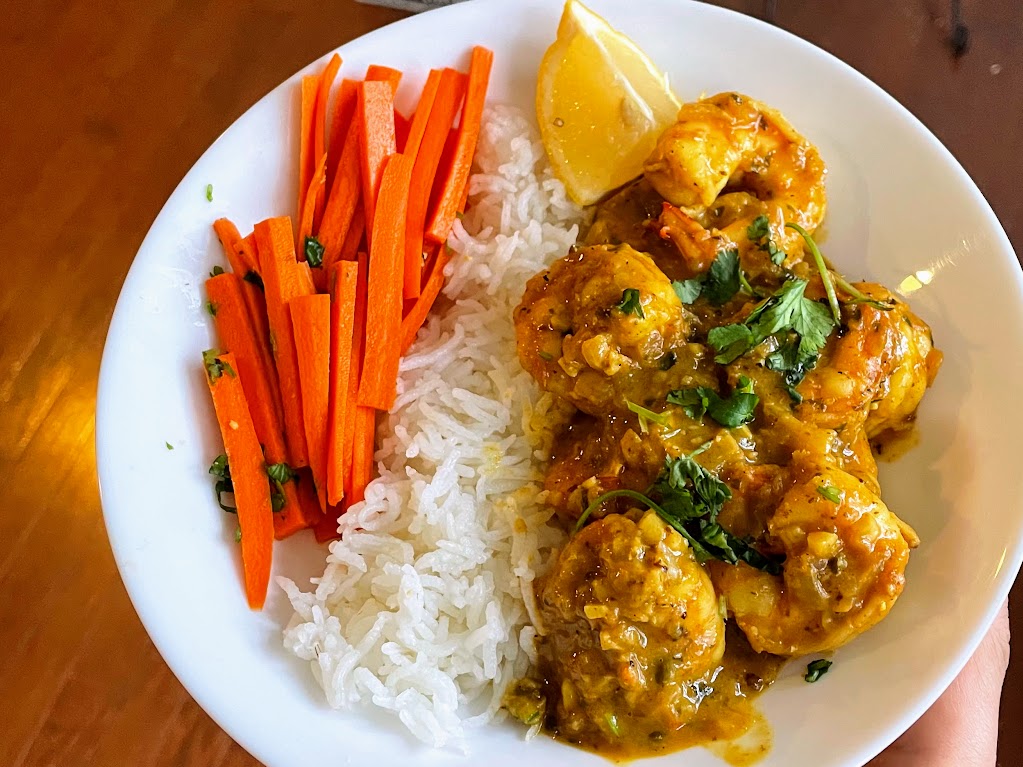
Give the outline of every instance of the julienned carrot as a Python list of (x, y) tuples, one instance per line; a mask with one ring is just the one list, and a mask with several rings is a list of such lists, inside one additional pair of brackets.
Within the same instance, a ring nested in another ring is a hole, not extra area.
[(229, 220), (224, 217), (213, 222), (214, 230), (223, 248), (224, 252), (232, 271), (240, 277), (244, 277), (250, 271), (258, 271), (258, 263), (252, 260), (253, 256), (244, 245), (244, 241), (235, 225)]
[(319, 504), (312, 475), (308, 468), (302, 468), (296, 472), (296, 476), (291, 480), (283, 484), (284, 506), (274, 514), (274, 535), (277, 540), (283, 540), (298, 532), (318, 525), (323, 516)]
[[(318, 163), (322, 160), (325, 167), (327, 160), (327, 140), (328, 100), (333, 83), (341, 66), (341, 58), (335, 53), (328, 62), (320, 76), (317, 94), (316, 110), (314, 116), (313, 133), (314, 163)], [(323, 184), (318, 187), (318, 192), (316, 196), (311, 233), (318, 231), (324, 208), (326, 195), (326, 188)]]
[(325, 266), (329, 266), (338, 260), (356, 208), (361, 202), (361, 129), (358, 120), (353, 121), (343, 145), (318, 235), (319, 240), (324, 249), (323, 257)]
[(301, 276), (299, 267), (308, 265), (295, 263), (294, 237), (289, 217), (270, 218), (256, 225), (255, 233), (263, 276), (272, 344), (280, 385), (287, 448), (291, 466), (295, 468), (309, 464), (303, 421), (298, 366), (293, 334), (291, 315), (286, 306), (292, 299), (309, 292)]
[(365, 231), (365, 216), (360, 203), (356, 208), (350, 226), (340, 253), (340, 259), (346, 261), (352, 261), (356, 260), (359, 251), (363, 244)]
[(312, 131), (319, 84), (319, 77), (315, 75), (307, 75), (302, 78), (300, 98), (299, 155), (299, 193), (297, 209), (299, 216), (304, 208), (305, 197), (315, 166), (315, 158), (313, 154), (313, 138)]
[(257, 291), (256, 287), (243, 282), (236, 274), (223, 273), (206, 280), (206, 290), (222, 347), (230, 350), (237, 361), (236, 369), (241, 378), (258, 439), (264, 447), (267, 460), (271, 463), (287, 461), (281, 401), (276, 371), (264, 340), (259, 337), (252, 322), (245, 295), (247, 286)]
[(254, 271), (258, 274), (261, 272), (257, 250), (256, 246), (254, 233), (250, 232), (249, 234), (242, 238), (240, 246), (248, 259), (254, 264)]
[(386, 162), (382, 176), (378, 201), (379, 214), (374, 221), (371, 233), (367, 297), (366, 350), (373, 355), (373, 363), (364, 365), (359, 388), (359, 405), (386, 411), (390, 409), (396, 396), (396, 385), (400, 356), (400, 331), (402, 308), (402, 273), (404, 257), (404, 229), (393, 224), (405, 220), (412, 167), (411, 158), (395, 153)]
[(315, 293), (314, 281), (311, 273), (311, 269), (307, 262), (299, 262), (292, 265), (292, 270), (298, 291), (297, 295), (305, 295)]
[(358, 252), (356, 262), (358, 266), (351, 360), (344, 430), (344, 450), (343, 461), (346, 471), (344, 478), (344, 491), (347, 498), (351, 498), (352, 484), (352, 467), (355, 439), (358, 390), (364, 359), (367, 304), (367, 289), (368, 257), (365, 252)]
[(404, 153), (406, 144), (410, 130), (411, 121), (395, 108), (394, 113), (395, 133), (396, 151), (400, 153)]
[[(406, 141), (398, 141), (399, 149), (415, 162), (421, 146), (440, 83), (442, 74), (440, 70), (431, 70), (425, 84), (413, 118), (409, 126)], [(422, 220), (418, 226), (411, 227), (415, 230), (409, 234), (408, 220), (406, 222), (406, 238), (405, 263), (403, 271), (403, 294), (406, 299), (419, 297), (421, 289), (422, 257), (420, 253), (416, 253), (414, 248), (408, 247), (408, 237), (415, 238), (417, 231), (421, 241), (422, 231)]]
[(472, 52), (466, 98), (458, 132), (458, 140), (454, 160), (442, 184), (439, 202), (431, 217), (426, 233), (428, 238), (438, 244), (446, 241), (462, 199), (469, 175), (478, 139), (480, 126), (493, 59), (493, 51), (477, 45)]
[[(367, 81), (359, 84), (358, 120), (361, 151), (361, 176), (363, 207), (368, 229), (372, 236), (374, 216), (385, 161), (388, 156), (395, 153), (395, 133), (392, 90), (386, 82)], [(389, 223), (393, 228), (400, 219), (391, 219)]]
[(234, 488), (234, 497), (241, 534), (241, 552), (246, 598), (251, 609), (261, 609), (265, 601), (271, 569), (274, 533), (269, 485), (262, 451), (250, 413), (236, 359), (233, 354), (225, 353), (206, 359), (206, 378), (212, 397), (225, 448)]
[(345, 424), (347, 410), (349, 382), (352, 366), (352, 355), (356, 297), (358, 280), (358, 263), (353, 261), (339, 263), (329, 274), (330, 292), (330, 372), (327, 447), (327, 501), (333, 505), (338, 504), (344, 495), (344, 479), (347, 468), (344, 463)]
[(392, 96), (396, 94), (400, 82), (402, 78), (402, 72), (398, 70), (388, 67), (379, 65), (370, 65), (367, 69), (365, 77), (365, 81), (373, 81), (386, 82), (391, 88)]
[(331, 117), (328, 145), (327, 182), (328, 198), (333, 185), (342, 151), (355, 114), (357, 102), (357, 81), (346, 78), (342, 80), (335, 99)]
[(314, 234), (316, 223), (316, 210), (317, 204), (323, 194), (326, 177), (325, 171), (327, 157), (324, 152), (319, 158), (304, 199), (304, 206), (301, 212), (298, 235), (298, 256), (302, 261), (306, 261), (305, 245), (306, 239)]
[(401, 355), (405, 354), (414, 341), (441, 289), (444, 283), (444, 269), (449, 259), (446, 249), (435, 257), (432, 270), (419, 298), (413, 307), (402, 320), (401, 327)]
[(376, 411), (372, 408), (359, 406), (356, 410), (354, 446), (352, 472), (352, 485), (350, 497), (346, 498), (346, 507), (364, 500), (366, 487), (372, 478), (375, 435)]
[(329, 295), (316, 294), (297, 297), (289, 302), (295, 340), (301, 389), (303, 417), (310, 462), (321, 510), (327, 512), (327, 437), (330, 376), (330, 333), (331, 300)]
[(410, 188), (405, 237), (405, 266), (411, 271), (410, 280), (422, 280), (423, 266), (425, 225), (434, 181), (454, 119), (461, 106), (465, 90), (466, 77), (453, 69), (445, 69), (440, 74), (433, 106), (424, 121), (423, 133), (415, 160)]
[(314, 157), (318, 158), (327, 153), (327, 135), (326, 131), (327, 125), (327, 108), (329, 95), (335, 78), (341, 66), (342, 60), (336, 52), (328, 62), (320, 76), (317, 94), (316, 111), (313, 131)]
[(338, 521), (343, 509), (341, 505), (331, 506), (325, 514), (323, 514), (319, 522), (314, 526), (313, 531), (317, 542), (322, 543), (340, 539), (340, 535), (338, 532)]

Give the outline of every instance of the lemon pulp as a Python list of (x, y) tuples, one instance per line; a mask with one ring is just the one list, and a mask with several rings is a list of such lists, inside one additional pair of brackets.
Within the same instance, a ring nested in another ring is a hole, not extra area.
[(638, 176), (660, 133), (673, 122), (681, 105), (664, 76), (637, 46), (577, 0), (567, 0), (555, 40), (545, 54), (538, 72), (536, 109), (542, 140), (556, 175), (565, 183), (568, 194), (577, 202), (586, 206), (599, 200), (603, 195)]

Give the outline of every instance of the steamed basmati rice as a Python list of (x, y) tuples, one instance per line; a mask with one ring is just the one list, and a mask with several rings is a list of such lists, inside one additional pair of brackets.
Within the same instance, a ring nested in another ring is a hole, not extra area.
[(394, 713), (415, 736), (432, 745), (464, 748), (465, 728), (489, 721), (497, 714), (506, 685), (525, 672), (533, 649), (534, 629), (530, 620), (533, 580), (561, 538), (542, 502), (542, 463), (551, 448), (552, 398), (542, 395), (517, 361), (512, 314), (528, 278), (566, 252), (575, 241), (582, 214), (552, 175), (535, 128), (521, 111), (495, 106), (486, 113), (470, 188), (470, 208), (448, 241), (454, 252), (444, 293), (447, 303), (434, 312), (400, 369), (397, 403), (380, 427), (379, 477), (368, 486), (365, 499), (340, 519), (341, 540), (331, 545), (325, 572), (309, 593), (281, 579), (296, 612), (284, 635), (285, 647), (309, 662), (332, 707), (348, 710), (370, 703)]

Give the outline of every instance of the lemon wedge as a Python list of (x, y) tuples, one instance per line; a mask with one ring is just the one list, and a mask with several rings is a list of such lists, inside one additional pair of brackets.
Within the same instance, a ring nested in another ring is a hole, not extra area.
[(542, 59), (537, 79), (536, 109), (542, 140), (556, 175), (565, 183), (568, 194), (580, 205), (593, 204), (610, 191), (638, 176), (660, 133), (674, 121), (681, 104), (670, 88), (667, 78), (634, 43), (577, 0), (567, 0), (555, 40)]

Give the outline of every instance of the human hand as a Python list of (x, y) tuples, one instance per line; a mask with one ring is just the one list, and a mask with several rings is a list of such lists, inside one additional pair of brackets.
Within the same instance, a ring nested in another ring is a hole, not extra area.
[(974, 655), (950, 686), (927, 712), (904, 734), (885, 751), (869, 763), (868, 767), (995, 767), (997, 755), (998, 721), (1000, 697), (1009, 659), (1009, 642), (1010, 634), (1007, 603), (1005, 603)]

